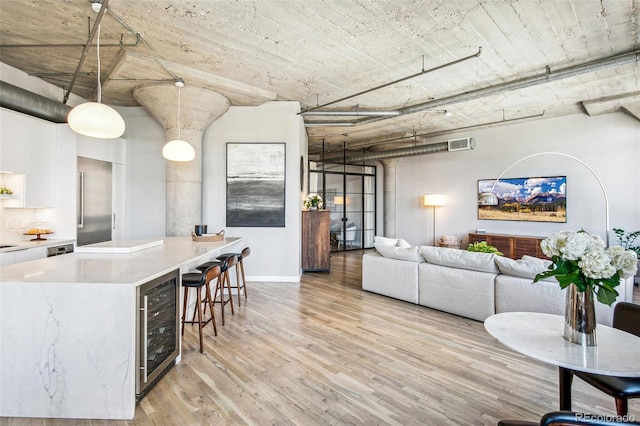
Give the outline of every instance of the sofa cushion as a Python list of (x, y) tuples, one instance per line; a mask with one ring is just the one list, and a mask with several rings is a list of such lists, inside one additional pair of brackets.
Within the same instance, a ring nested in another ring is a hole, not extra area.
[(420, 252), (429, 263), (456, 268), (491, 273), (500, 273), (494, 259), (498, 256), (492, 253), (469, 252), (465, 250), (454, 249), (450, 248), (426, 246), (420, 246)]
[(410, 243), (403, 239), (399, 239), (397, 245), (399, 247), (408, 248), (412, 247)]
[(371, 252), (363, 255), (362, 260), (362, 286), (363, 290), (369, 291), (398, 299), (416, 304), (418, 303), (418, 267), (421, 263), (415, 262), (399, 261), (384, 257), (377, 253)]
[(418, 247), (403, 247), (393, 246), (383, 243), (375, 242), (374, 246), (378, 253), (385, 257), (394, 259), (418, 262), (422, 262), (425, 260), (420, 253)]
[(384, 244), (392, 246), (397, 246), (399, 241), (399, 239), (380, 236), (374, 236), (374, 244), (381, 243), (379, 244)]
[(494, 282), (497, 274), (448, 267), (424, 262), (418, 265), (419, 304), (425, 306), (480, 321), (484, 321), (488, 317), (495, 314), (495, 300)]
[[(551, 263), (550, 261), (529, 256), (523, 256), (523, 259), (517, 260), (498, 256), (495, 258), (495, 262), (502, 274), (523, 278), (527, 278), (533, 280), (537, 274), (546, 271)], [(557, 281), (554, 276), (546, 279), (548, 281)]]

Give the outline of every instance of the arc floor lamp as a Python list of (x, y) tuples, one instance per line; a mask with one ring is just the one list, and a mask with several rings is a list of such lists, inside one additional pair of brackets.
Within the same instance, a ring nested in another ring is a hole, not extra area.
[(528, 155), (516, 161), (507, 167), (498, 177), (489, 191), (479, 194), (478, 199), (478, 206), (493, 206), (498, 205), (498, 198), (493, 192), (494, 189), (499, 180), (504, 176), (506, 172), (516, 165), (528, 159), (535, 157), (546, 155), (556, 155), (565, 157), (576, 161), (585, 167), (594, 177), (598, 183), (603, 194), (605, 206), (605, 239), (607, 247), (609, 246), (609, 231), (610, 227), (609, 204), (607, 193), (601, 180), (594, 170), (588, 165), (588, 164), (574, 156), (560, 152), (541, 152)]

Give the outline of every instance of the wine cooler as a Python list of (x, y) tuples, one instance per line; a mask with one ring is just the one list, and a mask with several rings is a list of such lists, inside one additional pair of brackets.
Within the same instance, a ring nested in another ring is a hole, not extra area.
[(179, 351), (179, 297), (180, 291), (179, 270), (175, 270), (137, 287), (138, 315), (137, 319), (138, 331), (138, 343), (136, 347), (136, 357), (138, 369), (136, 384), (136, 397), (138, 401), (150, 390), (160, 377), (174, 365)]

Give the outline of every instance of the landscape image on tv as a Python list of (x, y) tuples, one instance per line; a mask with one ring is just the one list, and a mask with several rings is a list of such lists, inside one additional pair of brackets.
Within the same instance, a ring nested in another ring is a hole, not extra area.
[(529, 221), (536, 222), (566, 222), (566, 176), (548, 177), (502, 178), (497, 181), (495, 179), (478, 181), (478, 194), (491, 192), (498, 197), (498, 204), (494, 206), (478, 206), (478, 219), (495, 220)]

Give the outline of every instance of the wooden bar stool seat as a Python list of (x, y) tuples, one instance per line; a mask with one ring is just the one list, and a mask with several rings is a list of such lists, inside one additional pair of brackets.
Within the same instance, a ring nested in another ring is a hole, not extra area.
[[(237, 256), (233, 256), (224, 261), (214, 261), (206, 262), (196, 267), (199, 270), (205, 270), (210, 267), (217, 266), (220, 268), (220, 274), (217, 280), (213, 295), (213, 304), (220, 304), (221, 308), (221, 316), (222, 320), (220, 324), (225, 325), (225, 317), (224, 310), (225, 304), (229, 303), (231, 308), (231, 314), (234, 315), (233, 299), (232, 298), (228, 269), (237, 263)], [(225, 300), (224, 291), (226, 285), (228, 297)], [(218, 291), (220, 295), (220, 297), (218, 301)]]
[[(241, 302), (240, 292), (241, 290), (244, 294), (245, 301), (247, 299), (246, 276), (245, 278), (244, 264), (243, 260), (250, 255), (250, 247), (245, 247), (241, 253), (225, 253), (217, 257), (218, 260), (223, 261), (227, 260), (230, 256), (236, 256), (237, 260), (236, 267), (236, 286), (231, 286), (231, 288), (236, 288), (238, 291), (238, 304), (240, 308)], [(242, 283), (240, 283), (240, 276), (242, 280)]]
[[(184, 335), (185, 324), (198, 324), (199, 330), (199, 338), (200, 352), (203, 353), (203, 328), (211, 321), (214, 331), (214, 335), (217, 335), (217, 331), (213, 308), (213, 301), (209, 285), (210, 281), (219, 277), (222, 269), (217, 265), (213, 265), (201, 273), (188, 273), (182, 274), (181, 281), (184, 288), (182, 322), (182, 326), (181, 335)], [(194, 288), (196, 292), (196, 303), (194, 313), (192, 320), (186, 320), (186, 313), (188, 305), (189, 289)], [(203, 322), (203, 317), (206, 312), (206, 305), (209, 305), (210, 311), (210, 317)], [(202, 290), (203, 286), (205, 290), (205, 296), (203, 301), (202, 297)], [(203, 302), (205, 305), (205, 310), (203, 315), (202, 306)], [(197, 320), (195, 319), (197, 314)]]

